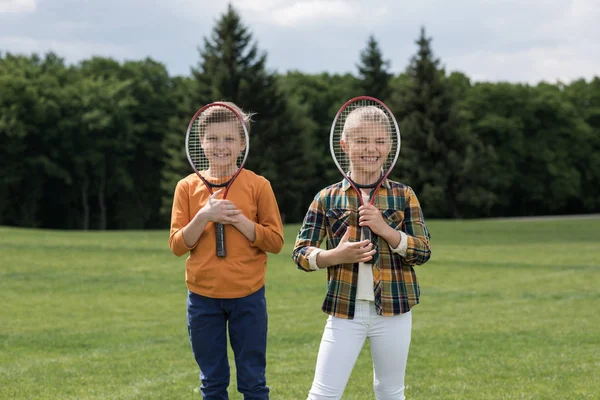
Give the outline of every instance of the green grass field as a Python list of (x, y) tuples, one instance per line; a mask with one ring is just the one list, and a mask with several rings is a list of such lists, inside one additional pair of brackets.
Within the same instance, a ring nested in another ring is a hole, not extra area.
[[(413, 334), (406, 379), (407, 399), (596, 399), (600, 397), (600, 218), (531, 221), (503, 220), (477, 221), (429, 221), (432, 238), (432, 259), (416, 270), (422, 287), (422, 303), (413, 309)], [(168, 232), (72, 232), (0, 228), (0, 399), (199, 399), (197, 367), (190, 352), (185, 322), (184, 258), (175, 258), (167, 247)], [(312, 380), (316, 356), (326, 315), (319, 310), (325, 291), (325, 272), (305, 273), (296, 269), (290, 255), (298, 225), (286, 226), (286, 246), (280, 255), (270, 256), (267, 289), (270, 318), (267, 379), (274, 399), (304, 400)], [(355, 367), (343, 399), (372, 400), (372, 367), (367, 343)], [(234, 372), (230, 392), (232, 399), (242, 399), (236, 391)]]

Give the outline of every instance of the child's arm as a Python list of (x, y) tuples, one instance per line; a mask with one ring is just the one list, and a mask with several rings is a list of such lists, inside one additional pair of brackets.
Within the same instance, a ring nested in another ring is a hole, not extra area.
[(399, 231), (390, 226), (384, 219), (380, 210), (373, 205), (369, 204), (364, 205), (359, 207), (359, 225), (370, 227), (371, 231), (379, 236), (387, 242), (391, 248), (398, 248), (402, 241), (405, 240), (404, 235)]
[(241, 213), (238, 217), (236, 222), (231, 224), (239, 231), (252, 243), (256, 241), (256, 234), (255, 223), (242, 214)]
[(406, 201), (404, 211), (404, 221), (403, 225), (406, 238), (406, 254), (404, 258), (404, 262), (409, 265), (421, 265), (428, 261), (431, 255), (430, 242), (430, 236), (424, 221), (420, 204), (415, 194), (409, 186), (406, 191)]
[(189, 194), (187, 188), (187, 184), (179, 182), (176, 188), (174, 198), (171, 221), (171, 233), (169, 243), (171, 250), (176, 256), (180, 256), (195, 248), (208, 222), (233, 223), (241, 212), (231, 201), (217, 199), (221, 190), (215, 192), (193, 218), (190, 218)]
[(321, 250), (320, 245), (326, 234), (324, 223), (325, 213), (320, 201), (320, 196), (318, 193), (311, 203), (305, 216), (300, 230), (297, 236), (293, 252), (292, 257), (298, 268), (308, 272), (319, 269), (316, 262), (316, 257)]
[(309, 262), (311, 269), (321, 269), (336, 265), (346, 264), (363, 263), (369, 261), (376, 252), (370, 240), (365, 240), (358, 242), (349, 242), (351, 229), (347, 228), (336, 248), (326, 250), (314, 249), (309, 258)]
[(270, 183), (266, 181), (259, 190), (257, 206), (258, 222), (254, 223), (241, 213), (233, 224), (237, 229), (249, 239), (252, 245), (257, 247), (266, 252), (277, 254), (282, 250), (284, 242), (283, 231), (283, 226), (280, 213), (276, 199)]
[(191, 249), (191, 248), (195, 247), (207, 224), (209, 221), (203, 207), (194, 217), (182, 230), (182, 235), (186, 246)]
[(207, 202), (198, 212), (190, 222), (183, 229), (183, 235), (185, 243), (188, 247), (194, 246), (202, 234), (208, 222), (217, 222), (223, 224), (230, 224), (237, 221), (236, 216), (241, 215), (241, 211), (230, 200), (221, 200), (217, 198), (222, 190), (222, 189), (216, 191), (212, 194)]
[(184, 181), (179, 181), (175, 190), (172, 209), (170, 234), (169, 241), (169, 246), (174, 255), (181, 256), (194, 248), (197, 244), (197, 240), (190, 246), (187, 245), (184, 237), (183, 230), (190, 222), (191, 218), (189, 214), (189, 197), (187, 185)]
[(375, 252), (369, 240), (365, 240), (360, 242), (350, 242), (350, 229), (346, 229), (336, 248), (325, 250), (321, 249), (320, 245), (326, 234), (326, 230), (324, 225), (325, 211), (320, 200), (320, 193), (313, 200), (305, 217), (301, 228), (296, 240), (293, 252), (292, 257), (298, 268), (308, 272), (326, 268), (333, 265), (350, 264), (358, 262), (365, 262), (371, 259)]
[(431, 249), (430, 251), (429, 235), (424, 222), (420, 205), (416, 196), (411, 188), (407, 187), (405, 194), (406, 203), (405, 201), (403, 228), (405, 232), (394, 229), (384, 219), (380, 210), (374, 206), (369, 204), (359, 207), (359, 212), (360, 216), (359, 221), (360, 226), (368, 226), (374, 233), (378, 235), (388, 243), (393, 252), (398, 254), (404, 259), (404, 263), (410, 265), (419, 265), (425, 263), (430, 257)]

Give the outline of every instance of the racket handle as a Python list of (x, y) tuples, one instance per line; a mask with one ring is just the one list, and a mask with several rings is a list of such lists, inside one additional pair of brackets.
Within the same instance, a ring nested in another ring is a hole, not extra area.
[(219, 223), (215, 223), (216, 235), (216, 248), (217, 256), (220, 257), (225, 257), (226, 255), (224, 237), (224, 225)]
[[(365, 226), (361, 227), (361, 232), (362, 240), (368, 240), (373, 244), (373, 248), (376, 249), (377, 247), (377, 240), (376, 235), (373, 234), (369, 227)], [(375, 257), (372, 257), (371, 259), (365, 262), (365, 264), (373, 264), (375, 260)]]

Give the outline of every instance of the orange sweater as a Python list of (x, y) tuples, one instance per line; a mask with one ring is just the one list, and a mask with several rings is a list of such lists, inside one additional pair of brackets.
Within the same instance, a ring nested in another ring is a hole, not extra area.
[(255, 223), (256, 241), (252, 243), (232, 225), (225, 225), (225, 235), (226, 257), (222, 258), (216, 256), (216, 239), (214, 223), (208, 222), (197, 243), (191, 248), (186, 245), (183, 236), (183, 229), (206, 203), (211, 193), (195, 173), (179, 181), (175, 190), (172, 212), (169, 245), (172, 252), (177, 256), (181, 256), (190, 251), (190, 255), (186, 261), (186, 281), (189, 291), (212, 298), (240, 298), (253, 293), (265, 284), (267, 253), (279, 253), (283, 246), (283, 227), (276, 199), (268, 180), (244, 168), (230, 187), (227, 199), (233, 202), (243, 213), (248, 218)]

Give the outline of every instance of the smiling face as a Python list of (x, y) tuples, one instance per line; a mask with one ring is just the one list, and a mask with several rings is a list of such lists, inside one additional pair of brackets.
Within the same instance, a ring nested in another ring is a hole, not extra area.
[(237, 128), (237, 123), (233, 121), (230, 122), (214, 123), (209, 126), (206, 133), (202, 139), (201, 144), (203, 150), (209, 162), (211, 172), (218, 174), (215, 176), (223, 176), (223, 174), (232, 174), (238, 168), (237, 159), (245, 148), (245, 144), (241, 137)]
[(241, 162), (246, 147), (245, 138), (240, 120), (230, 111), (225, 109), (216, 107), (213, 114), (203, 122), (200, 137), (200, 145), (208, 162), (208, 168), (206, 172), (208, 176), (217, 178), (224, 177), (234, 174)]
[(350, 175), (352, 180), (360, 184), (371, 184), (377, 182), (383, 172), (384, 166), (387, 162), (392, 148), (391, 132), (388, 119), (384, 112), (376, 107), (361, 107), (348, 114), (340, 141), (340, 146), (349, 159)]

